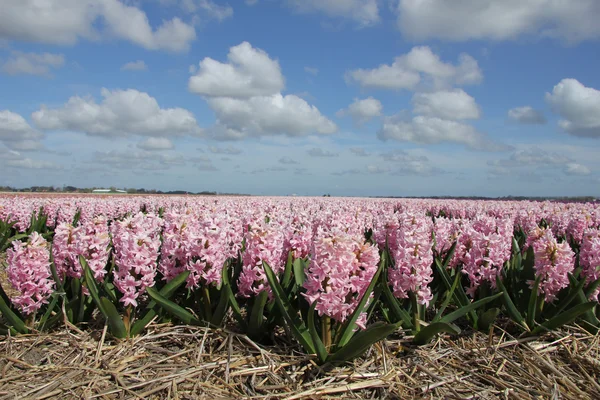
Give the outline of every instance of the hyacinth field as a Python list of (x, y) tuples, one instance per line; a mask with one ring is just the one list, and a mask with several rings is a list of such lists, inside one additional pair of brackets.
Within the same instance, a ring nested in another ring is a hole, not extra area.
[(597, 204), (544, 202), (467, 201), (450, 200), (204, 197), (58, 197), (6, 196), (0, 198), (1, 309), (0, 334), (12, 336), (56, 329), (67, 325), (85, 329), (95, 324), (106, 325), (108, 334), (117, 339), (134, 338), (143, 333), (150, 323), (223, 327), (245, 335), (257, 343), (273, 343), (274, 335), (285, 336), (319, 364), (331, 367), (348, 362), (365, 353), (371, 345), (394, 335), (406, 337), (415, 345), (427, 344), (439, 336), (489, 330), (500, 321), (514, 337), (541, 335), (574, 323), (594, 335), (600, 326), (597, 307), (600, 277), (600, 209)]

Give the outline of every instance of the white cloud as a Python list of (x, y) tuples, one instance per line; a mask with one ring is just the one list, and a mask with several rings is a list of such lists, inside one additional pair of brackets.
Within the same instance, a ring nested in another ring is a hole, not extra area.
[(190, 134), (199, 135), (202, 131), (198, 126), (195, 118), (190, 111), (180, 108), (161, 108), (155, 98), (146, 93), (132, 89), (124, 90), (111, 90), (104, 88), (100, 91), (103, 99), (99, 105), (92, 97), (83, 98), (78, 96), (71, 97), (64, 106), (57, 108), (48, 108), (44, 106), (32, 114), (32, 119), (38, 128), (46, 130), (68, 130), (82, 132), (92, 135), (107, 136), (121, 136), (129, 134), (164, 137)]
[(304, 68), (305, 72), (306, 72), (314, 76), (318, 75), (319, 71), (317, 68), (305, 66)]
[[(146, 13), (141, 9), (117, 0), (4, 0), (0, 17), (0, 38), (13, 40), (65, 45), (73, 45), (81, 39), (98, 40), (104, 35), (126, 40), (150, 50), (186, 51), (196, 36), (195, 28), (178, 18), (163, 21), (161, 25), (155, 28), (151, 27)], [(98, 26), (103, 27), (98, 32)]]
[(587, 167), (583, 165), (576, 163), (568, 163), (564, 171), (566, 175), (587, 175), (591, 174), (591, 170)]
[(19, 114), (6, 110), (0, 110), (0, 141), (2, 142), (8, 147), (15, 150), (22, 150), (27, 151), (38, 150), (43, 147), (39, 141), (43, 136), (41, 133), (32, 128), (26, 120)]
[(350, 115), (356, 123), (364, 123), (373, 118), (381, 116), (382, 114), (383, 107), (380, 101), (372, 97), (360, 100), (355, 98), (353, 103), (349, 105), (347, 109), (340, 110), (335, 114), (339, 117)]
[(284, 85), (284, 79), (277, 60), (271, 59), (267, 53), (260, 49), (253, 48), (250, 43), (244, 42), (239, 45), (230, 48), (228, 56), (229, 63), (224, 63), (208, 58), (200, 62), (197, 74), (191, 77), (188, 84), (189, 90), (205, 97), (209, 105), (216, 114), (217, 122), (210, 130), (212, 137), (222, 140), (238, 140), (251, 136), (281, 135), (294, 136), (303, 136), (316, 133), (323, 134), (330, 134), (337, 131), (337, 125), (322, 115), (318, 109), (296, 95), (281, 95)]
[(414, 113), (430, 117), (436, 117), (453, 120), (476, 119), (480, 118), (480, 109), (474, 98), (469, 95), (461, 89), (455, 89), (453, 90), (439, 91), (431, 93), (417, 93), (413, 96), (412, 100), (414, 107)]
[(510, 109), (508, 112), (508, 117), (512, 120), (518, 122), (522, 124), (546, 124), (546, 119), (542, 112), (534, 109), (530, 106), (523, 106)]
[(270, 96), (259, 96), (246, 99), (239, 99), (224, 97), (208, 98), (208, 103), (217, 115), (217, 125), (213, 131), (213, 136), (220, 139), (239, 139), (250, 136), (259, 136), (283, 134), (289, 136), (303, 136), (315, 133), (324, 134), (331, 134), (337, 132), (337, 126), (331, 121), (322, 115), (316, 107), (310, 105), (304, 100), (294, 95), (285, 95), (278, 94)]
[(427, 46), (415, 47), (407, 54), (397, 57), (391, 65), (383, 64), (373, 69), (357, 69), (346, 73), (345, 77), (347, 82), (356, 82), (361, 86), (367, 88), (401, 90), (401, 89), (414, 90), (420, 85), (429, 86), (438, 89), (456, 85), (476, 84), (482, 81), (483, 75), (476, 60), (467, 54), (461, 54), (456, 65), (444, 62)]
[(321, 148), (315, 148), (317, 147), (307, 150), (307, 154), (312, 157), (336, 157), (340, 154), (325, 150)]
[(173, 144), (168, 138), (158, 137), (150, 137), (138, 143), (137, 147), (141, 149), (150, 151), (161, 150), (167, 150), (175, 148)]
[(600, 138), (600, 91), (590, 87), (585, 86), (575, 79), (564, 79), (554, 87), (552, 93), (546, 93), (545, 97), (547, 102), (551, 105), (553, 110), (563, 118), (559, 122), (559, 126), (572, 135), (584, 137)]
[(398, 4), (398, 25), (402, 33), (409, 38), (415, 40), (438, 39), (456, 41), (475, 39), (484, 39), (501, 40), (514, 39), (522, 35), (531, 35), (542, 37), (558, 38), (565, 41), (573, 42), (600, 37), (600, 26), (597, 22), (600, 18), (600, 3), (596, 0), (561, 1), (551, 0), (464, 0), (458, 1), (436, 0), (400, 0)]
[(469, 148), (474, 150), (491, 151), (505, 151), (511, 147), (494, 141), (486, 135), (478, 131), (472, 126), (456, 121), (441, 119), (436, 117), (416, 116), (410, 121), (403, 121), (396, 117), (386, 117), (382, 127), (378, 133), (378, 137), (383, 140), (389, 139), (424, 144), (435, 144), (444, 142), (448, 142), (462, 144)]
[(209, 0), (181, 0), (180, 5), (184, 10), (190, 13), (195, 14), (201, 12), (206, 15), (219, 21), (220, 22), (224, 20), (233, 16), (233, 8), (228, 5), (220, 5), (213, 2)]
[(302, 13), (321, 13), (327, 15), (328, 17), (350, 19), (357, 23), (359, 27), (365, 27), (374, 25), (380, 22), (379, 10), (377, 0), (329, 0), (325, 1), (319, 0), (287, 0), (288, 4), (296, 11)]
[(190, 91), (204, 96), (245, 98), (255, 96), (266, 96), (278, 93), (283, 89), (285, 84), (278, 61), (271, 59), (267, 53), (260, 49), (253, 48), (250, 43), (244, 42), (231, 48), (228, 57), (229, 63), (222, 63), (211, 58), (207, 57), (200, 62), (198, 72), (189, 79), (188, 86)]
[(258, 3), (258, 0), (245, 0), (245, 4), (249, 6), (252, 6)]
[(62, 169), (62, 167), (53, 162), (41, 160), (33, 160), (29, 158), (25, 158), (23, 159), (17, 159), (7, 160), (5, 164), (10, 167), (22, 168), (29, 169)]
[(10, 75), (25, 74), (42, 76), (51, 77), (50, 69), (57, 69), (63, 66), (65, 62), (64, 56), (61, 54), (45, 53), (26, 53), (18, 51), (12, 51), (10, 57), (3, 63), (1, 68), (3, 72)]
[(136, 61), (128, 62), (121, 67), (121, 70), (138, 71), (140, 71), (147, 70), (147, 66), (143, 60), (138, 60)]

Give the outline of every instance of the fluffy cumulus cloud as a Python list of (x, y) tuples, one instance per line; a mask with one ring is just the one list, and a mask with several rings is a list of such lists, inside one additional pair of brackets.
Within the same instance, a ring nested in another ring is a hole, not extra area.
[(458, 1), (436, 0), (400, 0), (397, 7), (399, 28), (406, 37), (415, 40), (437, 39), (459, 41), (474, 39), (484, 39), (501, 40), (514, 39), (522, 35), (556, 38), (569, 42), (573, 42), (600, 37), (600, 26), (597, 22), (600, 18), (600, 3), (596, 0), (561, 1), (551, 0), (462, 0)]
[(413, 113), (431, 117), (437, 117), (452, 120), (477, 119), (480, 117), (480, 109), (474, 98), (469, 95), (461, 89), (455, 89), (453, 90), (439, 91), (431, 93), (416, 93), (413, 97), (412, 101), (414, 106)]
[(121, 67), (121, 70), (130, 71), (139, 71), (148, 70), (147, 66), (143, 60), (138, 60), (136, 61), (128, 62)]
[(31, 127), (29, 123), (19, 114), (6, 110), (0, 110), (0, 141), (5, 145), (11, 149), (23, 151), (32, 150), (37, 150), (42, 148), (40, 140), (43, 136), (41, 133)]
[(152, 28), (145, 12), (130, 2), (126, 3), (118, 0), (4, 0), (0, 17), (0, 39), (35, 42), (64, 45), (73, 45), (81, 39), (96, 40), (106, 36), (125, 40), (150, 50), (186, 51), (196, 36), (194, 27), (178, 18), (163, 20), (159, 26)]
[(263, 50), (254, 48), (247, 41), (231, 48), (228, 55), (228, 63), (224, 63), (208, 58), (201, 61), (195, 75), (189, 78), (188, 87), (190, 91), (203, 96), (217, 116), (217, 122), (209, 131), (214, 138), (224, 140), (239, 140), (247, 137), (275, 135), (302, 136), (315, 133), (322, 134), (330, 134), (338, 131), (335, 123), (323, 116), (317, 108), (298, 96), (281, 94), (285, 83), (278, 61), (273, 59)]
[(414, 117), (409, 121), (404, 120), (396, 116), (390, 117), (386, 117), (382, 126), (378, 133), (378, 137), (382, 140), (393, 140), (411, 142), (421, 144), (436, 144), (445, 142), (461, 144), (473, 150), (492, 151), (505, 151), (510, 149), (509, 146), (496, 142), (486, 135), (476, 130), (473, 126), (457, 121), (419, 115)]
[(88, 134), (111, 137), (132, 134), (147, 136), (163, 137), (192, 134), (197, 135), (203, 131), (198, 127), (195, 117), (190, 111), (180, 108), (161, 108), (156, 99), (145, 93), (133, 89), (123, 90), (111, 90), (104, 88), (100, 91), (103, 98), (102, 103), (97, 103), (93, 98), (76, 96), (72, 97), (62, 107), (54, 108), (43, 107), (32, 114), (32, 119), (38, 128), (46, 130), (65, 130), (83, 132)]
[(542, 111), (536, 110), (529, 106), (523, 106), (521, 107), (517, 107), (509, 110), (508, 115), (509, 119), (522, 124), (546, 124), (546, 119)]
[(5, 73), (11, 75), (25, 74), (32, 75), (44, 76), (48, 77), (51, 76), (51, 70), (61, 68), (65, 62), (64, 56), (61, 54), (47, 53), (28, 53), (17, 51), (12, 51), (10, 57), (2, 63), (1, 70)]
[(210, 97), (223, 97), (246, 98), (254, 96), (269, 96), (280, 92), (284, 88), (285, 82), (278, 61), (271, 59), (267, 53), (262, 50), (254, 48), (247, 41), (231, 48), (227, 57), (230, 63), (222, 63), (208, 57), (204, 58), (200, 63), (196, 74), (189, 79), (188, 87), (191, 92)]
[(551, 106), (554, 111), (563, 118), (559, 121), (559, 126), (567, 132), (573, 135), (584, 137), (600, 138), (600, 90), (585, 86), (575, 79), (564, 79), (554, 87), (552, 93), (546, 93), (546, 100)]
[(326, 1), (316, 0), (287, 0), (287, 3), (295, 10), (300, 13), (321, 13), (329, 17), (348, 19), (353, 21), (360, 27), (365, 27), (377, 24), (380, 20), (378, 3), (377, 0), (330, 0)]
[(336, 114), (339, 118), (348, 115), (357, 123), (364, 123), (374, 118), (382, 116), (383, 105), (380, 101), (372, 97), (369, 97), (365, 99), (354, 99), (354, 102), (345, 109), (339, 110)]
[(150, 137), (138, 143), (137, 147), (144, 150), (152, 151), (169, 150), (174, 148), (173, 143), (168, 138), (156, 137)]
[(442, 61), (429, 47), (425, 46), (415, 47), (408, 53), (395, 58), (392, 64), (384, 64), (372, 69), (358, 69), (347, 72), (345, 76), (347, 82), (356, 83), (365, 88), (400, 90), (414, 90), (420, 87), (446, 88), (457, 85), (477, 84), (482, 81), (483, 75), (476, 60), (468, 54), (461, 54), (456, 65)]
[(327, 118), (314, 106), (309, 105), (306, 101), (297, 96), (276, 94), (272, 96), (259, 96), (246, 99), (240, 99), (224, 97), (212, 98), (207, 102), (217, 115), (218, 122), (214, 134), (217, 139), (235, 139), (253, 136), (260, 136), (284, 134), (290, 136), (302, 136), (312, 133), (331, 134), (337, 131), (337, 126)]

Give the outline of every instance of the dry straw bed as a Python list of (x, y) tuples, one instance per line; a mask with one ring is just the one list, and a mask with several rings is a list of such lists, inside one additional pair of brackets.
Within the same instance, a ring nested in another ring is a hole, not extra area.
[(126, 399), (265, 398), (269, 399), (378, 398), (405, 399), (413, 398), (476, 399), (508, 398), (521, 399), (600, 399), (599, 338), (575, 327), (538, 338), (515, 339), (497, 326), (491, 335), (476, 333), (456, 338), (441, 338), (431, 345), (420, 347), (411, 346), (406, 338), (399, 336), (377, 344), (363, 357), (354, 362), (328, 371), (321, 370), (310, 358), (298, 352), (298, 348), (275, 338), (274, 346), (259, 346), (244, 336), (229, 331), (187, 326), (153, 325), (144, 335), (131, 340), (118, 342), (110, 340), (106, 331), (67, 329), (52, 333), (0, 338), (0, 399), (94, 398), (109, 399)]

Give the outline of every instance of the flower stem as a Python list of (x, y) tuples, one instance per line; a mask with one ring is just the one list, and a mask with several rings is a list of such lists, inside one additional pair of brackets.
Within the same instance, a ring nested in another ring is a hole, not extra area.
[(331, 324), (330, 317), (326, 315), (324, 315), (321, 319), (321, 329), (323, 344), (328, 351), (331, 346)]

